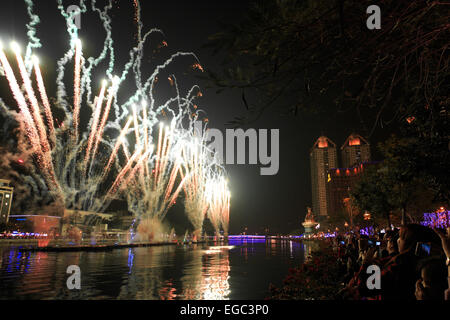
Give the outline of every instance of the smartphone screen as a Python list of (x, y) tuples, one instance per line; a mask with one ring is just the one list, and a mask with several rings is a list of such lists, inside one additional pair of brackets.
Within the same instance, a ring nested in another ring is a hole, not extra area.
[(418, 242), (416, 248), (416, 253), (415, 251), (416, 256), (423, 257), (425, 257), (430, 256), (431, 252), (431, 243), (427, 242), (427, 243), (422, 242)]

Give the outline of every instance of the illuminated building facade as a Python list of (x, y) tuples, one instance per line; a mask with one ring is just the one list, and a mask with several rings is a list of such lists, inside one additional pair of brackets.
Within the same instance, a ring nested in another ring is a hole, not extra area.
[(70, 225), (75, 225), (81, 229), (88, 229), (93, 226), (97, 227), (97, 231), (108, 231), (108, 225), (101, 223), (106, 220), (110, 220), (113, 218), (113, 214), (108, 214), (89, 211), (77, 210), (68, 209), (64, 209), (64, 218), (70, 223), (64, 223), (62, 226), (62, 234), (65, 235)]
[(329, 196), (327, 190), (327, 178), (329, 169), (337, 167), (337, 152), (335, 143), (328, 138), (323, 136), (322, 136), (317, 139), (310, 152), (311, 175), (312, 191), (312, 200), (313, 212), (319, 219), (327, 216), (329, 209)]
[(13, 194), (14, 188), (9, 186), (10, 182), (11, 181), (7, 180), (0, 179), (0, 223), (7, 223), (9, 219), (9, 216), (13, 198)]
[(343, 144), (341, 148), (342, 166), (345, 168), (350, 168), (357, 165), (361, 163), (368, 162), (371, 160), (370, 145), (364, 138), (359, 135), (355, 134), (351, 134), (346, 140), (344, 144)]
[(61, 217), (57, 216), (41, 215), (33, 215), (21, 214), (19, 215), (11, 215), (10, 220), (20, 231), (25, 232), (32, 232), (38, 234), (45, 234), (53, 236), (59, 233), (60, 229)]
[[(333, 168), (328, 171), (327, 187), (329, 198), (329, 215), (335, 215), (342, 211), (353, 210), (357, 210), (354, 208), (350, 208), (351, 204), (349, 202), (349, 195), (352, 188), (361, 177), (365, 169), (369, 166), (375, 164), (376, 162), (364, 163), (348, 168)], [(358, 212), (352, 212), (351, 215), (356, 215)]]

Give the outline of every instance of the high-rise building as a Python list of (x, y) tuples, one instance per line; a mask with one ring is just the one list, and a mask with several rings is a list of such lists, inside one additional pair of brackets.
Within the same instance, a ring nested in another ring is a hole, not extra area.
[(346, 140), (344, 144), (342, 145), (341, 149), (342, 163), (342, 167), (346, 168), (350, 168), (361, 163), (368, 162), (371, 160), (370, 145), (364, 138), (357, 134), (351, 134)]
[(9, 219), (10, 210), (12, 202), (13, 196), (13, 192), (14, 188), (9, 186), (10, 182), (11, 181), (7, 180), (0, 179), (0, 223), (7, 223)]
[(312, 200), (313, 212), (317, 217), (322, 218), (328, 216), (329, 206), (329, 196), (327, 190), (327, 184), (328, 170), (337, 167), (337, 152), (335, 143), (328, 138), (323, 136), (322, 136), (317, 139), (310, 152), (311, 175), (312, 191)]

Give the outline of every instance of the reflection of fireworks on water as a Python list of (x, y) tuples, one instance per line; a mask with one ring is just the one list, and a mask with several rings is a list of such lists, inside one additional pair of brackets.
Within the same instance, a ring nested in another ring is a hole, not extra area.
[(208, 216), (214, 227), (217, 235), (218, 235), (221, 225), (223, 229), (226, 236), (228, 233), (229, 214), (230, 206), (230, 200), (231, 196), (228, 187), (228, 183), (224, 175), (215, 175), (206, 182), (206, 196), (209, 206)]
[(208, 250), (206, 255), (205, 264), (203, 271), (201, 287), (202, 289), (202, 299), (209, 300), (224, 300), (229, 299), (230, 290), (229, 279), (230, 266), (229, 261), (229, 247), (211, 247), (216, 250)]
[(230, 277), (229, 273), (230, 271), (229, 250), (233, 248), (232, 246), (214, 246), (206, 250), (194, 250), (189, 256), (192, 260), (189, 261), (189, 265), (194, 267), (181, 277), (182, 291), (176, 296), (185, 300), (228, 300), (231, 292), (229, 281)]
[[(58, 9), (67, 21), (71, 47), (57, 63), (57, 91), (55, 103), (48, 96), (38, 58), (33, 55), (33, 50), (40, 47), (35, 28), (40, 19), (33, 12), (32, 0), (25, 0), (32, 23), (27, 25), (30, 40), (24, 58), (17, 43), (11, 45), (20, 79), (15, 72), (0, 42), (0, 62), (14, 99), (19, 109), (19, 114), (7, 111), (9, 115), (24, 124), (23, 128), (33, 152), (33, 161), (40, 174), (42, 184), (46, 186), (55, 201), (66, 207), (98, 212), (105, 209), (111, 201), (125, 194), (130, 211), (149, 228), (156, 228), (182, 191), (186, 194), (186, 208), (195, 228), (201, 227), (205, 213), (209, 207), (215, 228), (228, 226), (229, 193), (226, 185), (220, 184), (223, 169), (216, 173), (216, 165), (210, 162), (214, 158), (204, 145), (204, 141), (193, 142), (193, 122), (199, 115), (192, 101), (202, 95), (197, 86), (193, 86), (185, 95), (181, 95), (174, 75), (169, 76), (168, 81), (177, 93), (163, 103), (156, 103), (154, 92), (160, 73), (178, 57), (191, 57), (195, 59), (194, 68), (203, 71), (194, 54), (181, 52), (174, 53), (162, 64), (157, 66), (149, 77), (144, 80), (141, 71), (144, 44), (149, 36), (161, 31), (154, 29), (142, 34), (139, 1), (134, 1), (136, 23), (138, 30), (138, 43), (129, 53), (129, 60), (117, 77), (111, 71), (116, 70), (110, 18), (108, 14), (113, 4), (104, 7), (103, 11), (95, 7), (94, 0), (90, 9), (99, 16), (106, 32), (103, 49), (98, 57), (84, 58), (81, 41), (71, 15), (65, 12), (62, 2), (58, 0)], [(107, 63), (106, 78), (102, 82), (97, 95), (92, 100), (92, 92), (97, 90), (91, 80), (93, 71), (103, 62)], [(121, 83), (131, 77), (137, 90), (121, 105), (117, 99)], [(73, 80), (73, 102), (65, 88), (66, 66), (71, 60), (75, 63), (69, 77)], [(55, 126), (59, 121), (52, 112), (53, 107), (65, 112), (60, 126)], [(80, 122), (80, 114), (91, 113), (86, 130)], [(170, 120), (170, 125), (160, 123), (161, 115)], [(81, 14), (89, 10), (81, 0)], [(161, 46), (168, 46), (163, 40)], [(187, 129), (182, 126), (187, 122)]]

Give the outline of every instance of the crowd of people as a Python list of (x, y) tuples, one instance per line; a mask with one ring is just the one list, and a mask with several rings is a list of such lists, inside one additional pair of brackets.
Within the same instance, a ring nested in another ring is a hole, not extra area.
[(341, 299), (372, 300), (450, 300), (450, 228), (447, 229), (447, 233), (443, 230), (433, 229), (417, 224), (407, 224), (399, 229), (395, 229), (377, 233), (371, 237), (350, 232), (333, 238), (333, 248), (337, 252), (341, 273), (344, 280), (343, 287), (338, 294)]

